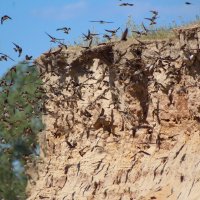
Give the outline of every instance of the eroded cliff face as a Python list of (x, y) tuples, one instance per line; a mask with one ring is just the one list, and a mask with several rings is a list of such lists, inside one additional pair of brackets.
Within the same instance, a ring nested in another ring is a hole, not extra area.
[(200, 200), (200, 82), (200, 27), (193, 28), (176, 30), (177, 39), (165, 41), (147, 41), (143, 42), (132, 40), (110, 43), (88, 49), (78, 48), (70, 48), (57, 53), (42, 55), (37, 61), (40, 70), (44, 72), (43, 79), (47, 96), (45, 102), (45, 113), (43, 117), (46, 128), (39, 136), (41, 149), (40, 158), (34, 167), (26, 170), (30, 178), (27, 190), (29, 195), (29, 200), (37, 199), (74, 200), (100, 200), (105, 199), (120, 200), (179, 199)]

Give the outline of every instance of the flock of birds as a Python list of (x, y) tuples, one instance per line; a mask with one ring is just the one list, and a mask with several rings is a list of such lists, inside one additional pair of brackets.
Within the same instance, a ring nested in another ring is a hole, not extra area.
[[(88, 42), (88, 46), (82, 48), (90, 48), (93, 42), (93, 38), (100, 34), (92, 33), (89, 29), (87, 34), (83, 34), (83, 39)], [(48, 37), (50, 38), (50, 42), (54, 43), (58, 43), (58, 46), (62, 49), (63, 47), (67, 49), (67, 45), (64, 43), (64, 39), (60, 39), (56, 38), (45, 32)], [(106, 32), (103, 36), (106, 40), (111, 41), (111, 40), (116, 34), (120, 28), (120, 27), (114, 30), (105, 30)], [(150, 22), (149, 26), (157, 24), (156, 23), (156, 21), (158, 17), (158, 11), (154, 10), (151, 10), (152, 16), (151, 18), (144, 18)], [(142, 26), (143, 30), (142, 31), (136, 30), (132, 30), (132, 32), (137, 34), (138, 36), (147, 35), (148, 32), (150, 32), (144, 25), (142, 22)], [(13, 42), (14, 47), (14, 51), (18, 53), (18, 57), (22, 57), (21, 56), (23, 50), (22, 47), (17, 44)], [(4, 53), (0, 53), (0, 61), (6, 61), (10, 60), (14, 61), (15, 60), (8, 55)], [(65, 27), (56, 29), (57, 31), (61, 31), (65, 34), (70, 34), (68, 33), (72, 30), (71, 29), (70, 27)], [(1, 17), (1, 25), (2, 25), (7, 21), (12, 19), (10, 16), (6, 15), (5, 15)], [(128, 32), (128, 28), (126, 28), (123, 32), (121, 38), (122, 42), (124, 40), (127, 40)], [(93, 23), (108, 24), (115, 23), (113, 22), (101, 20), (97, 20), (95, 21), (89, 21)], [(132, 3), (128, 3), (124, 2), (124, 3), (119, 4), (119, 6), (124, 7), (131, 7), (135, 5)], [(28, 61), (32, 60), (32, 56), (26, 55), (25, 58), (26, 61)], [(188, 2), (185, 2), (186, 5), (190, 5), (193, 3)], [(48, 52), (51, 53), (51, 50)], [(123, 0), (118, 0), (121, 1)]]
[[(52, 50), (52, 48), (47, 52), (42, 54), (46, 57), (51, 57), (51, 55), (55, 55), (59, 54), (62, 50), (66, 49), (69, 47), (64, 43), (64, 39), (60, 39), (53, 36), (46, 32), (45, 33), (49, 38), (51, 43), (59, 44), (58, 45), (58, 50)], [(94, 37), (95, 37), (100, 34), (94, 33), (92, 33), (89, 29), (87, 33), (83, 33), (83, 40), (89, 44), (86, 46), (81, 46), (82, 48), (87, 49), (91, 48), (93, 41)], [(12, 81), (11, 79), (11, 83), (7, 83), (5, 79), (0, 80), (0, 87), (8, 86), (8, 88), (0, 91), (1, 94), (5, 94), (8, 98), (9, 92), (9, 90), (14, 83), (13, 79)], [(106, 33), (102, 37), (106, 39), (109, 41), (115, 36), (120, 29), (120, 27), (117, 28), (112, 30), (106, 29), (105, 28)], [(156, 19), (157, 21), (159, 13), (155, 10), (151, 10), (152, 16), (149, 18), (144, 18), (150, 22), (150, 26), (156, 24)], [(143, 29), (142, 31), (136, 30), (132, 30), (132, 32), (136, 33), (139, 37), (143, 35), (147, 35), (150, 31), (145, 27), (143, 23), (142, 24)], [(22, 47), (17, 44), (13, 42), (13, 50), (17, 53), (18, 57), (21, 57), (23, 51)], [(15, 60), (8, 55), (4, 53), (0, 53), (0, 61), (6, 61), (10, 60), (14, 61)], [(56, 31), (61, 31), (65, 34), (69, 34), (72, 28), (68, 27), (63, 27), (61, 28), (57, 28)], [(9, 15), (5, 15), (1, 17), (1, 25), (2, 25), (6, 22), (13, 19)], [(125, 41), (127, 40), (128, 32), (128, 28), (126, 28), (122, 33), (121, 37), (121, 41)], [(108, 24), (115, 23), (111, 21), (98, 20), (94, 20), (89, 22), (93, 23)], [(32, 67), (33, 66), (35, 65), (35, 61), (33, 61), (33, 57), (29, 55), (25, 55), (25, 62), (29, 62), (33, 63)], [(7, 73), (8, 75), (10, 71), (12, 75), (12, 73), (16, 73), (17, 67), (18, 66), (13, 66)], [(123, 3), (118, 6), (133, 6), (134, 4), (127, 3)], [(192, 3), (186, 2), (185, 3), (185, 4), (189, 5)], [(101, 45), (106, 44), (108, 43), (101, 43), (97, 45)], [(136, 40), (141, 43), (141, 42), (137, 37)], [(40, 73), (40, 77), (42, 76)]]

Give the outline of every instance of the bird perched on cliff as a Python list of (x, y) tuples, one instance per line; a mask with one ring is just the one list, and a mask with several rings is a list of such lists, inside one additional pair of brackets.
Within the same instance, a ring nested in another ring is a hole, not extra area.
[(118, 6), (134, 6), (134, 4), (128, 3), (123, 3)]
[(54, 43), (58, 41), (65, 40), (63, 39), (59, 39), (52, 36), (45, 32), (51, 39), (51, 40), (49, 41)]
[(121, 41), (126, 41), (127, 40), (128, 32), (128, 28), (126, 28), (124, 32), (122, 34)]
[(10, 19), (11, 20), (13, 18), (9, 17), (11, 16), (5, 15), (1, 17), (1, 23), (2, 25), (4, 21)]
[(97, 21), (89, 21), (92, 22), (103, 24), (110, 23), (115, 23), (113, 22), (106, 21), (101, 20)]
[(58, 31), (62, 31), (66, 34), (69, 34), (69, 32), (71, 29), (72, 28), (64, 27), (63, 28), (59, 28), (55, 30)]
[(15, 47), (13, 49), (16, 51), (14, 52), (18, 52), (18, 57), (20, 57), (22, 53), (22, 48), (18, 45), (12, 42), (13, 43)]

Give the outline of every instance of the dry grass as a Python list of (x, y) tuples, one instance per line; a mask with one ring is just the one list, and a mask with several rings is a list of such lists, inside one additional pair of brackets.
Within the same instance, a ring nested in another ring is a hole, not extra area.
[[(140, 37), (135, 33), (131, 31), (144, 31), (142, 24), (140, 25), (138, 25), (136, 24), (131, 16), (128, 16), (128, 18), (126, 24), (125, 23), (126, 26), (129, 30), (129, 38), (140, 38), (140, 40), (163, 40), (170, 39), (175, 37), (175, 34), (173, 30), (179, 28), (185, 28), (190, 27), (196, 25), (200, 25), (200, 17), (196, 15), (196, 19), (187, 23), (182, 20), (181, 23), (177, 24), (178, 23), (174, 22), (171, 24), (165, 26), (159, 27), (153, 26), (149, 26), (145, 27), (149, 30), (150, 30), (147, 35), (143, 35)], [(101, 43), (107, 42), (104, 37), (99, 36), (95, 36), (97, 37), (94, 37), (92, 46), (95, 46)], [(88, 42), (83, 41), (83, 37), (79, 37), (76, 41), (73, 46), (88, 46)], [(112, 41), (117, 41), (120, 39), (121, 35), (121, 32), (112, 39)], [(92, 33), (96, 33), (95, 29), (93, 29)]]

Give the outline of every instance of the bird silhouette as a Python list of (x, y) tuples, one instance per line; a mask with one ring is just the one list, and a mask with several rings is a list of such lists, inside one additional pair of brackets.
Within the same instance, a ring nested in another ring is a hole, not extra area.
[(92, 22), (103, 24), (110, 23), (115, 23), (113, 22), (106, 21), (101, 20), (97, 21), (89, 21)]
[(22, 53), (22, 48), (18, 45), (14, 43), (12, 43), (16, 46), (13, 48), (15, 51), (16, 52), (18, 52), (18, 57), (20, 57)]
[(92, 33), (91, 33), (89, 29), (87, 34), (88, 35), (84, 34), (83, 35), (85, 39), (84, 41), (87, 41), (93, 39), (93, 37), (98, 35), (100, 34)]
[(112, 39), (111, 36), (110, 36), (106, 34), (105, 35), (104, 33), (103, 38), (105, 38), (110, 41)]
[(14, 61), (11, 57), (6, 54), (2, 53), (0, 53), (1, 57), (0, 55), (0, 61), (4, 61), (3, 60), (7, 61), (9, 59), (13, 61)]
[(120, 28), (121, 27), (118, 28), (114, 30), (107, 30), (105, 29), (106, 32), (112, 33), (112, 36), (114, 36)]
[(145, 18), (145, 19), (150, 21), (151, 22), (150, 25), (156, 24), (155, 20), (157, 19), (154, 17), (151, 18)]
[(124, 32), (122, 34), (121, 41), (126, 41), (127, 40), (128, 32), (128, 28), (126, 28)]
[(63, 39), (59, 39), (52, 36), (45, 32), (51, 39), (51, 40), (49, 41), (54, 43), (58, 41), (65, 40)]
[(158, 15), (158, 11), (152, 10), (149, 11), (152, 12), (154, 15)]
[(5, 20), (12, 19), (10, 16), (6, 15), (5, 15), (1, 17), (1, 24), (3, 24)]
[(128, 3), (123, 3), (118, 6), (134, 6), (134, 4)]
[(64, 27), (62, 28), (55, 29), (58, 31), (62, 31), (66, 34), (69, 34), (69, 32), (71, 29), (72, 28)]
[(145, 27), (143, 23), (142, 22), (142, 26), (146, 34), (147, 33), (151, 30), (149, 30)]
[(58, 41), (59, 45), (58, 45), (60, 48), (63, 47), (66, 49), (68, 49), (68, 46), (62, 42)]
[(185, 2), (186, 5), (191, 5), (193, 3), (188, 2)]
[(25, 61), (26, 59), (27, 61), (32, 59), (32, 56), (30, 56), (26, 55), (25, 57)]

